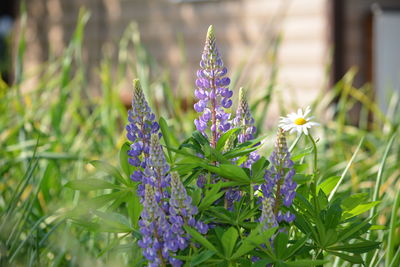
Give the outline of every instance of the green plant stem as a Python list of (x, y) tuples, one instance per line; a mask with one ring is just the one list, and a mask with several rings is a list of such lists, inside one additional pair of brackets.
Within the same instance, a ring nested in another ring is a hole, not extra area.
[[(250, 183), (249, 187), (250, 197), (249, 195), (250, 201), (250, 205), (251, 211), (254, 207), (254, 202), (253, 204), (254, 196), (254, 192), (253, 185), (254, 184)], [(255, 221), (254, 220), (254, 216), (251, 216), (251, 222)]]
[(313, 147), (313, 156), (314, 154), (313, 161), (313, 169), (314, 175), (318, 173), (318, 155), (317, 146), (315, 141), (311, 134), (307, 135), (312, 143)]
[(315, 206), (319, 212), (319, 204), (317, 200), (317, 189), (318, 171), (318, 151), (316, 143), (310, 132), (310, 134), (308, 136), (313, 146), (313, 181), (311, 185), (311, 190), (314, 198)]
[(298, 143), (303, 134), (301, 132), (301, 134), (297, 136), (295, 140), (292, 144), (289, 149), (290, 154)]

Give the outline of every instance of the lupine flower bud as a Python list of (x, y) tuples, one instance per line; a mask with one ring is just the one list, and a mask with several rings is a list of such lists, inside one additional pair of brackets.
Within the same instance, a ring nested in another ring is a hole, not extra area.
[(225, 109), (230, 108), (232, 104), (232, 100), (230, 99), (233, 94), (228, 88), (230, 81), (229, 77), (224, 77), (228, 70), (224, 67), (222, 59), (216, 46), (214, 31), (212, 24), (208, 30), (204, 49), (200, 63), (200, 68), (197, 73), (195, 96), (199, 101), (194, 104), (194, 109), (198, 112), (203, 114), (199, 118), (194, 120), (197, 130), (206, 135), (206, 130), (210, 124), (211, 134), (211, 144), (214, 148), (220, 135), (230, 129), (230, 114), (225, 112)]
[(182, 227), (184, 221), (190, 226), (197, 228), (198, 231), (203, 234), (206, 234), (208, 230), (208, 226), (200, 221), (195, 222), (197, 221), (192, 217), (197, 214), (197, 207), (192, 206), (192, 200), (190, 196), (188, 196), (185, 188), (177, 172), (172, 172), (171, 177), (171, 189), (170, 206), (170, 210), (171, 218), (173, 218), (172, 224), (176, 223), (178, 226)]
[(266, 182), (261, 186), (264, 198), (275, 199), (274, 204), (274, 213), (278, 221), (285, 221), (289, 223), (294, 220), (294, 215), (289, 212), (283, 214), (279, 209), (281, 204), (287, 207), (290, 207), (294, 199), (296, 194), (295, 190), (297, 186), (296, 182), (293, 181), (293, 177), (295, 173), (292, 160), (291, 160), (287, 145), (284, 131), (280, 128), (278, 131), (277, 138), (273, 152), (270, 157), (271, 166), (269, 170), (267, 170), (264, 177)]
[(206, 175), (204, 173), (200, 173), (202, 174), (199, 174), (197, 181), (197, 185), (199, 188), (203, 188), (205, 185), (207, 181)]
[(168, 209), (168, 203), (162, 200), (169, 197), (168, 192), (166, 189), (170, 184), (170, 175), (168, 172), (170, 168), (166, 161), (162, 147), (159, 141), (159, 136), (156, 134), (152, 134), (150, 141), (149, 156), (147, 159), (146, 167), (144, 171), (143, 180), (143, 184), (149, 184), (157, 189), (155, 193), (156, 198), (157, 202), (162, 201), (162, 207)]
[[(256, 128), (254, 125), (254, 119), (251, 114), (250, 108), (248, 103), (245, 89), (240, 88), (239, 95), (239, 104), (237, 109), (236, 116), (233, 121), (234, 127), (239, 127), (241, 128), (240, 132), (238, 136), (238, 142), (243, 143), (254, 139), (254, 135), (256, 132)], [(247, 161), (243, 163), (242, 167), (250, 168), (253, 163), (257, 161), (260, 157), (256, 151), (250, 153)]]
[(146, 160), (149, 156), (150, 142), (150, 138), (151, 134), (159, 132), (159, 126), (157, 122), (155, 122), (155, 116), (152, 112), (146, 100), (139, 81), (140, 80), (136, 79), (133, 81), (134, 91), (132, 105), (132, 109), (128, 113), (128, 118), (129, 122), (126, 127), (127, 133), (127, 137), (132, 143), (131, 148), (128, 152), (130, 164), (138, 168), (131, 176), (132, 181), (142, 181), (143, 175), (141, 169), (146, 167)]
[(262, 211), (260, 219), (260, 223), (263, 225), (263, 229), (266, 230), (277, 226), (278, 225), (277, 222), (272, 206), (273, 206), (273, 200), (270, 198), (264, 198), (262, 201)]
[[(240, 88), (239, 93), (239, 104), (237, 109), (236, 116), (233, 120), (233, 126), (237, 128), (241, 128), (238, 137), (238, 143), (243, 143), (250, 140), (254, 139), (254, 135), (256, 131), (256, 127), (254, 125), (254, 118), (252, 117), (246, 95), (246, 91), (242, 88)], [(234, 202), (240, 200), (241, 196), (241, 191), (237, 188), (229, 188), (225, 195), (225, 199), (227, 204), (227, 208), (231, 210)], [(252, 164), (258, 160), (260, 156), (255, 150), (249, 154), (248, 159), (240, 166), (247, 168), (251, 168)], [(227, 141), (231, 144), (233, 143), (232, 139)]]

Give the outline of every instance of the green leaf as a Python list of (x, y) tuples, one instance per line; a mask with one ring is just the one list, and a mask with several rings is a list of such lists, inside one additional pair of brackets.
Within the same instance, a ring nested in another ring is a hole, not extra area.
[(264, 259), (260, 260), (252, 264), (251, 266), (256, 267), (264, 267), (273, 262), (271, 259)]
[(294, 168), (296, 172), (297, 173), (302, 173), (306, 171), (308, 167), (308, 164), (307, 163), (303, 163), (301, 164), (296, 164), (295, 163)]
[(200, 189), (196, 189), (198, 190), (193, 191), (190, 196), (191, 196), (192, 200), (192, 205), (194, 206), (198, 206), (199, 203), (201, 199), (202, 190)]
[(198, 242), (204, 247), (216, 253), (220, 256), (222, 256), (220, 252), (204, 237), (198, 232), (194, 229), (188, 226), (185, 225), (183, 226), (186, 231), (194, 240)]
[(190, 266), (196, 266), (204, 262), (210, 258), (214, 255), (215, 255), (215, 252), (210, 250), (206, 250), (201, 253), (196, 255), (191, 259)]
[(368, 241), (362, 241), (362, 242), (347, 244), (343, 245), (333, 246), (328, 248), (329, 250), (344, 251), (358, 254), (367, 252), (371, 250), (375, 249), (379, 247), (381, 243), (380, 242)]
[[(163, 117), (160, 117), (159, 121), (160, 129), (162, 133), (163, 137), (163, 139), (167, 147), (167, 148), (170, 147), (175, 146), (176, 148), (179, 144), (179, 143), (173, 134), (172, 134), (166, 121)], [(171, 162), (173, 161), (171, 152), (169, 149), (167, 149), (168, 155)]]
[(119, 155), (120, 160), (120, 164), (121, 168), (124, 172), (127, 178), (130, 178), (130, 176), (133, 172), (134, 168), (129, 164), (128, 159), (128, 152), (130, 149), (129, 143), (127, 142), (125, 142), (121, 147)]
[(286, 262), (284, 263), (288, 266), (303, 267), (317, 266), (322, 265), (329, 262), (329, 260), (303, 260), (299, 259), (301, 260), (296, 260), (292, 262)]
[(235, 246), (238, 237), (238, 233), (237, 231), (234, 227), (230, 227), (223, 235), (221, 239), (221, 244), (222, 242), (225, 253), (226, 258), (228, 258), (229, 259)]
[(311, 147), (307, 149), (305, 149), (300, 153), (292, 156), (291, 159), (291, 160), (295, 162), (296, 161), (297, 161), (306, 156), (312, 153), (313, 152), (313, 148)]
[(122, 177), (118, 169), (111, 165), (103, 161), (95, 160), (96, 161), (91, 161), (90, 164), (92, 164), (95, 168), (104, 172), (108, 174), (123, 184), (128, 185), (128, 181)]
[[(322, 210), (326, 209), (327, 205), (328, 205), (328, 201), (327, 197), (322, 190), (320, 190), (317, 197), (318, 202), (319, 206), (319, 209)], [(341, 214), (342, 213), (338, 214), (341, 215)], [(339, 218), (340, 220), (340, 217)]]
[(128, 219), (122, 215), (118, 213), (111, 212), (107, 212), (107, 213), (96, 210), (91, 212), (96, 215), (100, 218), (101, 218), (100, 230), (103, 231), (107, 232), (120, 233), (132, 232), (133, 228), (130, 227)]
[(294, 222), (294, 223), (303, 233), (307, 235), (310, 233), (311, 233), (314, 240), (318, 242), (320, 241), (319, 238), (319, 237), (314, 228), (306, 218), (300, 214), (296, 214), (296, 218)]
[(278, 259), (283, 259), (285, 254), (287, 253), (288, 235), (285, 233), (279, 233), (275, 239), (274, 242), (276, 252)]
[(368, 229), (371, 230), (387, 230), (387, 227), (384, 225), (370, 225), (372, 226)]
[(356, 194), (353, 194), (342, 201), (341, 206), (344, 211), (348, 211), (351, 210), (360, 204), (364, 202), (369, 198), (369, 194), (367, 193), (360, 193)]
[(241, 128), (233, 128), (221, 135), (221, 136), (218, 140), (216, 146), (216, 150), (221, 151), (224, 147), (226, 143), (226, 142), (232, 135), (237, 133), (240, 129)]
[(193, 132), (192, 136), (194, 139), (195, 140), (202, 146), (206, 146), (210, 147), (210, 144), (208, 139), (201, 133), (198, 131), (194, 131), (196, 132)]
[(305, 184), (312, 180), (313, 175), (299, 174), (295, 174), (293, 178), (293, 182), (294, 181), (298, 184), (300, 185)]
[(294, 244), (288, 248), (285, 256), (284, 259), (288, 259), (295, 255), (295, 253), (301, 249), (308, 239), (309, 237), (309, 235), (308, 235), (300, 239)]
[(236, 222), (234, 216), (233, 218), (233, 214), (224, 208), (216, 206), (218, 207), (213, 206), (215, 207), (210, 207), (207, 211), (211, 212), (215, 217), (220, 219), (220, 222), (236, 225)]
[(338, 234), (339, 237), (338, 242), (345, 240), (350, 237), (354, 234), (361, 230), (363, 228), (368, 225), (368, 223), (371, 219), (372, 218), (368, 218), (361, 222), (362, 223), (358, 222), (352, 224)]
[(330, 207), (328, 209), (326, 214), (325, 225), (327, 229), (332, 228), (330, 229), (335, 229), (339, 223), (341, 218), (342, 210), (338, 202), (333, 202), (335, 203), (331, 203)]
[(100, 179), (83, 179), (81, 180), (74, 180), (69, 182), (64, 186), (75, 190), (85, 191), (88, 191), (104, 189), (120, 189), (122, 188), (118, 186)]
[(277, 227), (274, 227), (262, 232), (263, 233), (259, 233), (259, 229), (257, 229), (253, 230), (247, 238), (243, 240), (241, 245), (240, 246), (235, 252), (231, 259), (236, 259), (246, 254), (261, 244), (266, 242), (275, 232), (277, 229)]
[(336, 229), (329, 229), (325, 232), (324, 236), (324, 240), (320, 241), (322, 242), (322, 246), (325, 247), (329, 246), (336, 243), (338, 239), (338, 234)]
[(208, 190), (205, 194), (205, 196), (202, 201), (198, 207), (199, 210), (201, 211), (205, 209), (218, 199), (223, 196), (224, 192), (219, 192), (220, 188), (221, 189), (222, 184), (220, 181), (219, 183), (211, 185), (211, 190)]
[(225, 157), (221, 152), (217, 150), (210, 147), (210, 155), (209, 160), (212, 162), (219, 162), (221, 164), (231, 164), (231, 161), (226, 158)]
[(138, 227), (138, 223), (142, 209), (143, 208), (140, 202), (139, 196), (137, 195), (136, 188), (128, 195), (126, 200), (127, 204), (127, 206), (128, 214), (131, 220), (133, 226), (137, 229)]
[(267, 161), (265, 157), (262, 156), (261, 158), (254, 163), (253, 163), (251, 167), (252, 173), (253, 178), (256, 179), (260, 177), (263, 177), (265, 168), (269, 165), (269, 161)]
[(225, 164), (220, 164), (219, 166), (215, 166), (204, 164), (200, 165), (206, 169), (219, 175), (222, 177), (230, 180), (242, 182), (246, 184), (250, 182), (249, 178), (246, 172), (240, 167), (235, 165)]
[(353, 217), (363, 213), (369, 210), (381, 202), (379, 201), (375, 201), (364, 204), (361, 204), (357, 206), (351, 210), (350, 211), (346, 211), (342, 216), (343, 218), (341, 219), (345, 220)]
[(363, 264), (363, 260), (360, 255), (350, 255), (342, 253), (330, 251), (330, 253), (343, 259), (354, 264)]
[(327, 178), (325, 181), (318, 185), (317, 189), (317, 193), (320, 189), (321, 190), (326, 194), (324, 195), (329, 195), (330, 193), (334, 188), (339, 181), (340, 180), (340, 176), (334, 176)]
[(198, 165), (198, 164), (206, 162), (205, 160), (201, 158), (196, 155), (190, 153), (182, 149), (178, 149), (167, 146), (167, 149), (172, 151), (176, 153), (184, 156), (188, 158), (189, 159), (184, 159), (190, 162), (191, 161), (193, 165)]
[(108, 194), (104, 194), (88, 200), (88, 204), (90, 208), (94, 208), (97, 209), (102, 207), (106, 205), (107, 204), (109, 204), (116, 199), (121, 197), (125, 197), (127, 193), (127, 191), (123, 190), (121, 191), (113, 192)]
[(266, 135), (264, 135), (250, 141), (245, 142), (232, 149), (225, 153), (224, 152), (224, 156), (228, 159), (239, 157), (250, 153), (251, 152), (256, 150), (259, 149), (261, 144), (257, 146), (254, 146), (259, 143), (266, 138)]

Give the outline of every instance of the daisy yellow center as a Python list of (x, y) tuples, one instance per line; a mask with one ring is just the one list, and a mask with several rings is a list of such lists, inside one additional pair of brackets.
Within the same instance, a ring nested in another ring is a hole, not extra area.
[(294, 120), (294, 123), (297, 125), (304, 125), (307, 121), (303, 118), (298, 118)]

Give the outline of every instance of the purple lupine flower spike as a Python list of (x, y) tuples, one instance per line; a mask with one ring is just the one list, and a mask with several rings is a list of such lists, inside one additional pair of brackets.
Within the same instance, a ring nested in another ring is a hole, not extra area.
[(293, 221), (296, 217), (288, 211), (284, 214), (280, 210), (281, 204), (287, 207), (291, 207), (296, 194), (295, 190), (297, 186), (296, 182), (293, 181), (293, 177), (295, 173), (293, 161), (290, 158), (290, 153), (288, 149), (284, 131), (280, 128), (278, 132), (274, 150), (270, 157), (271, 167), (265, 174), (265, 183), (261, 186), (264, 198), (267, 199), (274, 199), (274, 213), (278, 222), (285, 221), (289, 223)]
[(199, 118), (194, 121), (197, 130), (206, 135), (206, 131), (210, 125), (211, 133), (211, 146), (215, 147), (218, 139), (220, 135), (230, 129), (231, 126), (229, 121), (230, 117), (230, 113), (226, 113), (225, 109), (230, 108), (232, 104), (232, 100), (230, 99), (233, 94), (228, 88), (230, 81), (229, 77), (225, 77), (227, 70), (224, 66), (221, 56), (216, 46), (216, 44), (213, 25), (211, 25), (208, 30), (203, 53), (200, 63), (200, 68), (197, 73), (195, 96), (198, 100), (194, 105), (194, 109), (198, 112), (203, 114)]
[(139, 222), (140, 230), (142, 234), (142, 239), (138, 241), (138, 244), (142, 249), (144, 257), (148, 260), (148, 266), (165, 266), (168, 255), (169, 254), (165, 255), (164, 251), (169, 251), (164, 249), (166, 245), (163, 239), (164, 234), (166, 229), (170, 228), (169, 222), (166, 220), (166, 216), (164, 212), (160, 207), (157, 202), (155, 196), (155, 188), (149, 184), (145, 184), (145, 192), (143, 204), (143, 209), (141, 215), (141, 219)]
[(162, 147), (159, 141), (159, 134), (152, 134), (150, 139), (150, 143), (149, 152), (150, 155), (147, 159), (146, 167), (144, 171), (143, 180), (142, 178), (143, 184), (149, 184), (155, 188), (156, 188), (155, 196), (157, 201), (162, 203), (162, 207), (166, 210), (168, 210), (168, 202), (165, 200), (169, 197), (169, 193), (166, 189), (170, 184), (170, 174), (168, 173), (170, 168), (166, 161)]
[[(234, 127), (240, 127), (241, 130), (238, 136), (238, 142), (241, 143), (254, 139), (254, 135), (256, 132), (256, 128), (254, 125), (254, 119), (251, 114), (250, 108), (248, 103), (245, 89), (240, 88), (239, 93), (239, 105), (236, 114), (236, 116), (233, 121)], [(251, 168), (252, 164), (257, 161), (260, 157), (256, 151), (249, 153), (247, 161), (243, 163), (242, 167)]]
[(184, 222), (190, 226), (197, 228), (198, 231), (203, 234), (206, 234), (208, 230), (208, 225), (200, 221), (196, 221), (193, 216), (198, 213), (197, 207), (193, 206), (191, 197), (187, 195), (187, 192), (177, 172), (171, 172), (171, 187), (170, 208), (169, 210), (171, 215), (170, 220), (171, 224), (176, 224), (181, 230)]
[[(142, 170), (146, 167), (147, 158), (149, 157), (150, 139), (151, 134), (159, 132), (159, 126), (157, 122), (155, 122), (155, 116), (152, 112), (146, 100), (142, 89), (139, 80), (136, 78), (133, 82), (134, 87), (134, 91), (132, 103), (132, 109), (128, 113), (128, 118), (129, 122), (126, 127), (128, 140), (132, 142), (128, 155), (130, 156), (129, 163), (138, 168), (131, 176), (131, 180), (141, 182), (143, 178), (143, 174)], [(140, 187), (144, 190), (143, 186)]]
[[(256, 128), (254, 125), (254, 119), (251, 114), (250, 108), (247, 100), (245, 88), (240, 88), (239, 93), (239, 104), (237, 109), (235, 118), (233, 120), (233, 126), (241, 129), (238, 135), (238, 143), (243, 143), (250, 140), (254, 139), (254, 135), (256, 132)], [(227, 204), (228, 209), (232, 210), (234, 202), (240, 200), (241, 196), (241, 191), (237, 188), (229, 188), (226, 193), (225, 197)], [(252, 164), (258, 160), (261, 156), (256, 152), (258, 151), (254, 151), (249, 154), (248, 159), (240, 166), (247, 168), (251, 168)], [(233, 140), (228, 141), (228, 146), (232, 144)]]

